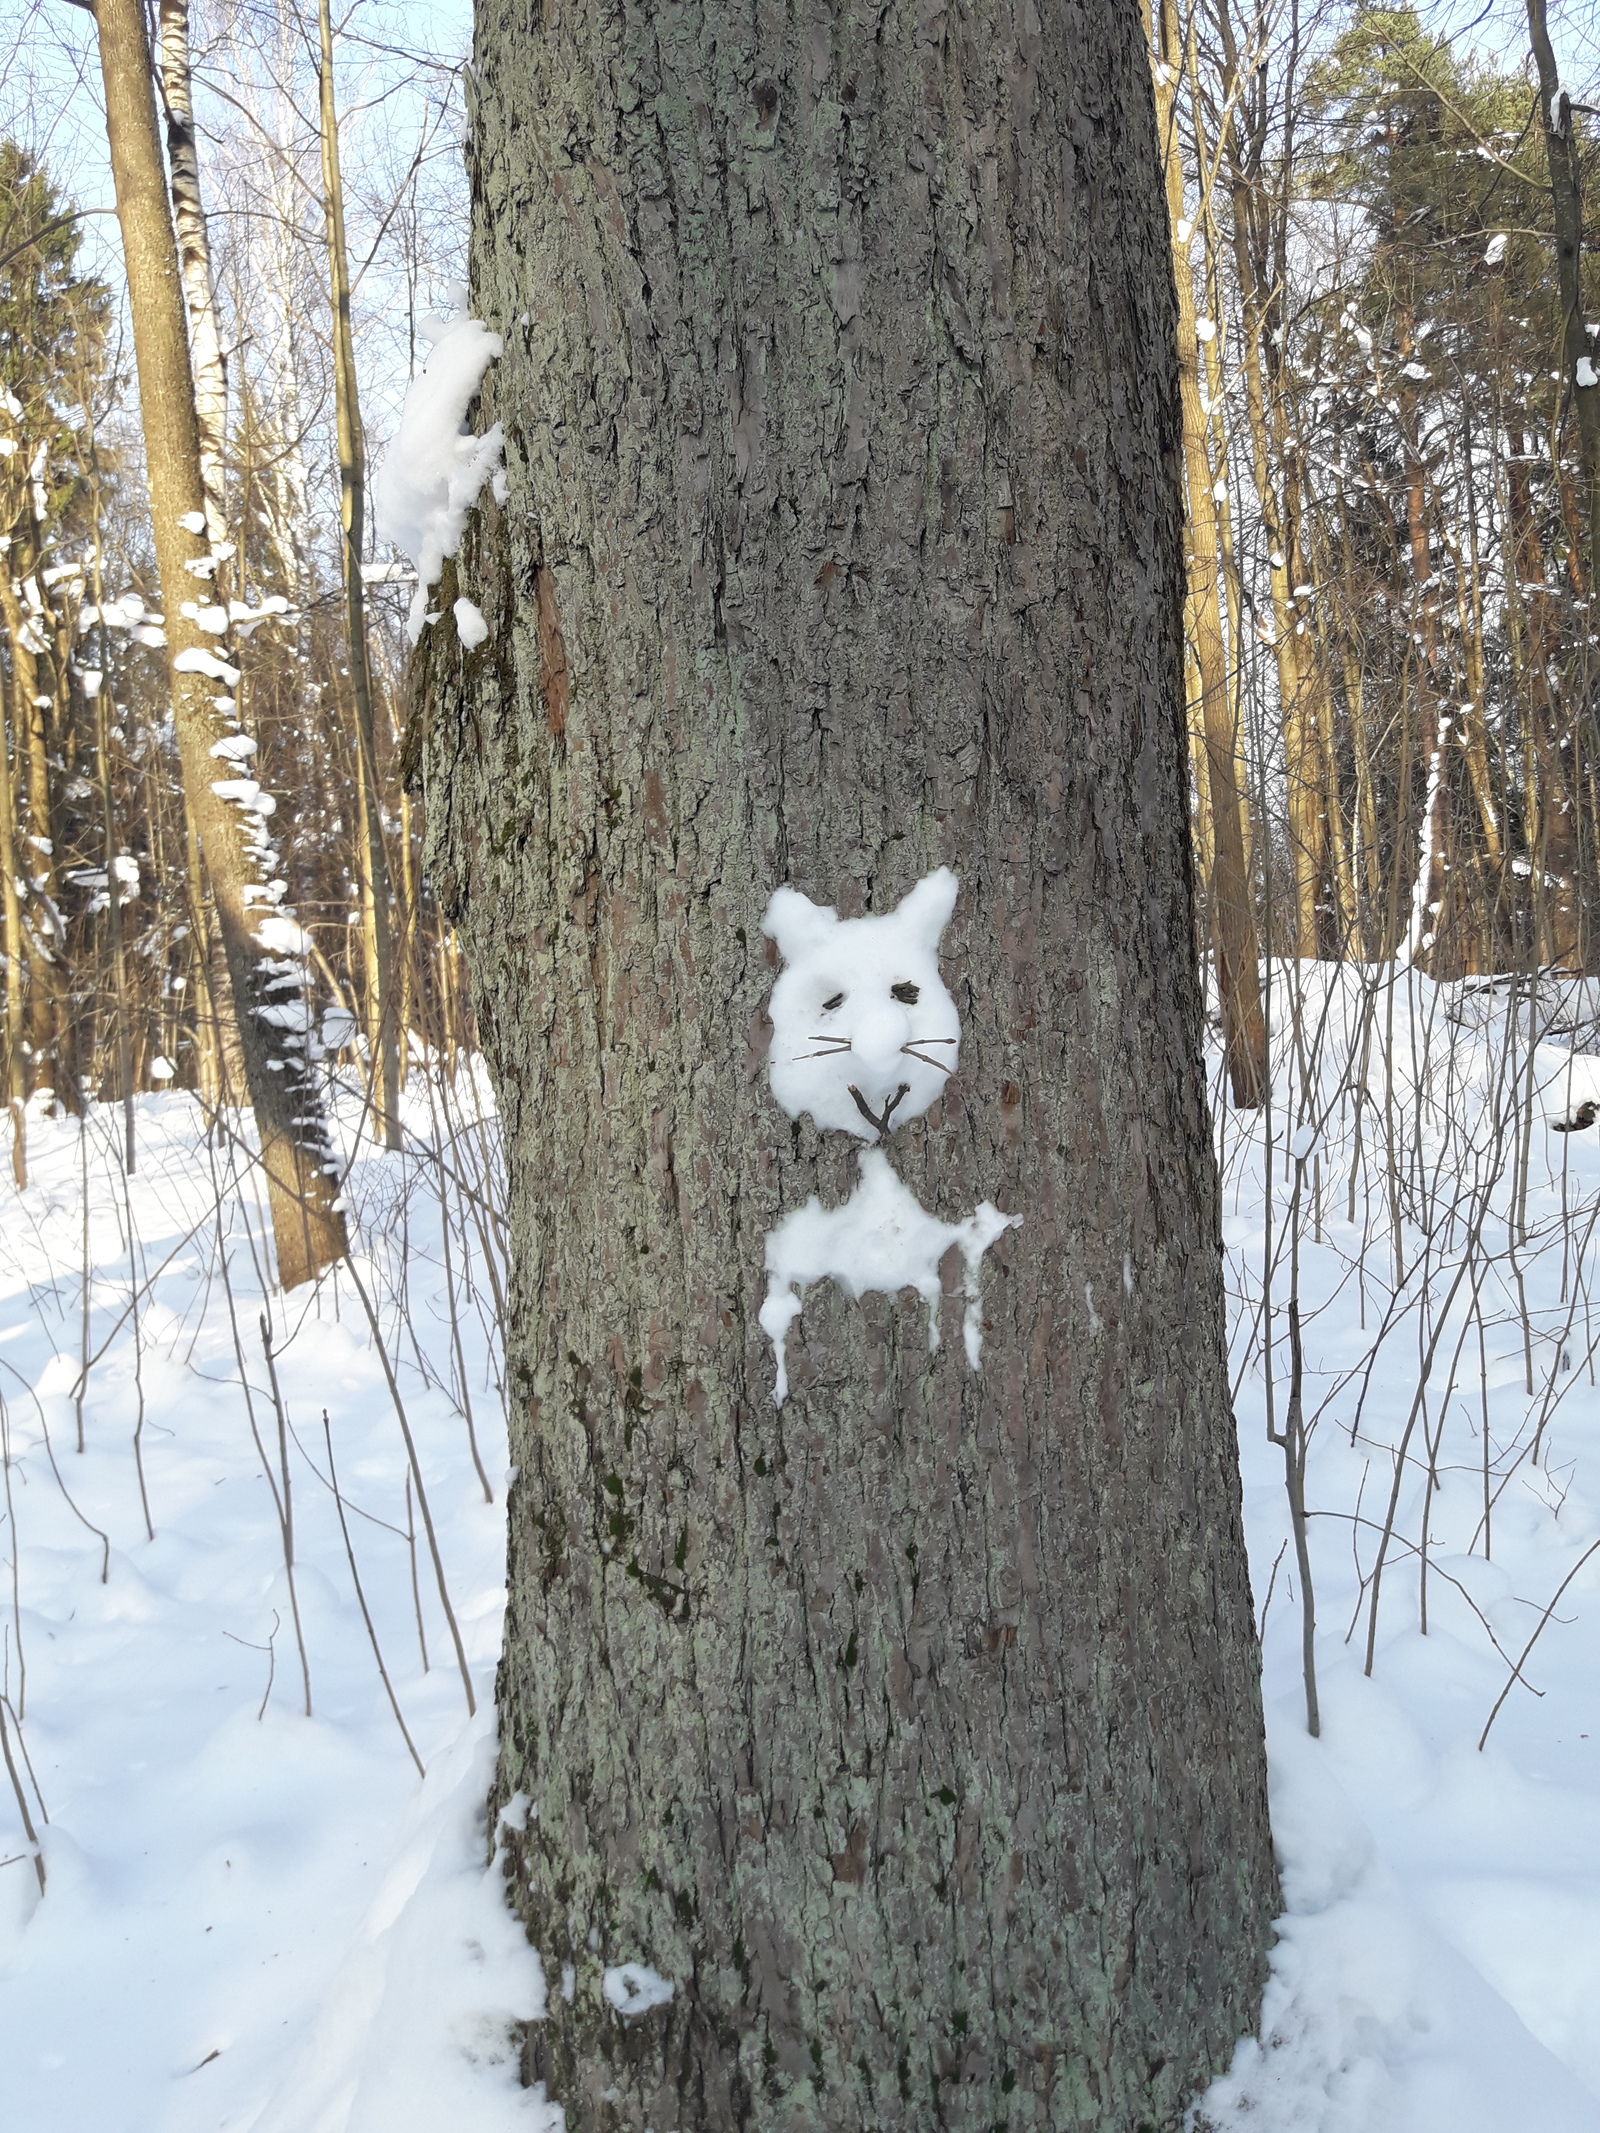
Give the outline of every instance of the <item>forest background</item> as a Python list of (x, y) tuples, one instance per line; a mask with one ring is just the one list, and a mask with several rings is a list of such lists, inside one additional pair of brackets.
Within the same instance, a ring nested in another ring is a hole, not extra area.
[[(1217, 4), (1161, 7), (1150, 31), (1174, 233), (1190, 540), (1189, 697), (1202, 953), (1211, 957), (1237, 1101), (1261, 1096), (1265, 1067), (1258, 956), (1405, 959), (1439, 977), (1589, 966), (1600, 909), (1600, 753), (1589, 601), (1600, 454), (1592, 261), (1577, 299), (1557, 239), (1550, 142), (1580, 204), (1598, 180), (1588, 100), (1600, 42), (1581, 12), (1551, 24), (1551, 61), (1571, 100), (1551, 121), (1520, 11), (1271, 5), (1252, 13)], [(436, 309), (451, 311), (465, 230), (461, 137), (466, 17), (366, 4), (328, 22), (331, 96), (324, 104), (318, 18), (290, 5), (160, 9), (160, 70), (169, 140), (191, 94), (204, 260), (185, 282), (223, 560), (215, 594), (230, 609), (257, 809), (268, 811), (309, 987), (312, 1048), (403, 1078), (415, 1054), (452, 1060), (472, 1039), (461, 970), (420, 868), (420, 813), (407, 786), (404, 627), (412, 577), (367, 510), (353, 606), (341, 572), (341, 467), (378, 465)], [(0, 780), (6, 1011), (0, 1046), (21, 1179), (27, 1109), (173, 1086), (224, 1096), (239, 1064), (216, 1011), (215, 927), (186, 819), (167, 689), (127, 311), (110, 198), (92, 20), (79, 9), (32, 7), (0, 83), (0, 539), (6, 742)], [(342, 214), (355, 370), (340, 374), (329, 241)], [(371, 717), (377, 792), (364, 766), (364, 719)], [(330, 103), (339, 153), (321, 150)]]
[[(1148, 27), (1173, 231), (1189, 530), (1188, 693), (1198, 938), (1227, 1076), (1216, 1085), (1234, 1286), (1236, 1385), (1250, 1501), (1261, 1436), (1283, 1453), (1287, 1523), (1255, 1570), (1271, 1688), (1285, 1639), (1306, 1653), (1300, 1717), (1334, 1737), (1350, 1707), (1327, 1619), (1347, 1607), (1373, 1676), (1383, 1567), (1385, 1627), (1439, 1629), (1453, 1590), (1481, 1608), (1488, 1674), (1470, 1677), (1479, 1750), (1539, 1635), (1548, 1661), (1592, 1548), (1547, 1424), (1597, 1355), (1584, 1272), (1583, 1151), (1537, 1130), (1594, 1123), (1600, 1080), (1570, 1068), (1548, 1097), (1549, 1046), (1594, 1051), (1600, 685), (1591, 615), (1600, 473), (1599, 292), (1570, 220), (1596, 193), (1600, 42), (1579, 10), (1554, 21), (1542, 77), (1523, 10), (1272, 7), (1250, 15), (1213, 3), (1161, 8)], [(367, 497), (440, 314), (463, 314), (465, 15), (170, 5), (152, 14), (208, 463), (207, 533), (218, 566), (188, 605), (225, 623), (241, 740), (226, 782), (271, 849), (289, 1027), (354, 1145), (400, 1141), (435, 1167), (446, 1275), (480, 1252), (485, 1323), (503, 1262), (492, 1158), (464, 1189), (451, 1132), (401, 1129), (458, 1099), (477, 1122), (472, 1014), (455, 946), (429, 891), (410, 751), (406, 615), (417, 586)], [(23, 11), (0, 95), (0, 614), (6, 744), (0, 750), (1, 1053), (14, 1177), (57, 1195), (78, 1119), (116, 1117), (119, 1167), (204, 1169), (140, 1099), (185, 1091), (238, 1155), (245, 1074), (225, 1006), (216, 910), (186, 814), (92, 18), (64, 1)], [(393, 1393), (407, 1346), (471, 1411), (454, 1310), (426, 1365), (398, 1260), (378, 1349)], [(1551, 2046), (1600, 2089), (1589, 2018), (1545, 1983)], [(1538, 1484), (1551, 1553), (1516, 1559), (1511, 1501)], [(90, 1188), (84, 1171), (80, 1447), (91, 1355)], [(132, 1245), (108, 1343), (147, 1290)], [(1429, 1553), (1443, 1490), (1462, 1525), (1455, 1554)], [(413, 1598), (419, 1550), (408, 1439), (403, 1517)], [(263, 1357), (283, 1438), (281, 1319)], [(1482, 1388), (1482, 1433), (1451, 1413), (1452, 1394)], [(343, 360), (334, 289), (347, 280), (353, 362)], [(1319, 1717), (1312, 1560), (1325, 1612)], [(1295, 1820), (1274, 1810), (1292, 1898)], [(378, 1252), (383, 1219), (366, 1220), (350, 1185), (353, 1227)], [(1349, 1486), (1332, 1464), (1348, 1418)], [(457, 1634), (437, 1552), (442, 1629)], [(1536, 1995), (1503, 1988), (1526, 2022)]]

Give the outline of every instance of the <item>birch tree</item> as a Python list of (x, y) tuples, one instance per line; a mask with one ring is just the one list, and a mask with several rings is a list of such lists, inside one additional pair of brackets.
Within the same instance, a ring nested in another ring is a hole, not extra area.
[(133, 324), (157, 564), (163, 590), (172, 707), (183, 771), (184, 797), (214, 899), (272, 1211), (280, 1280), (287, 1289), (313, 1276), (345, 1250), (344, 1223), (336, 1207), (336, 1171), (313, 1069), (297, 927), (276, 906), (282, 894), (266, 823), (273, 802), (248, 773), (256, 745), (239, 727), (227, 613), (206, 597), (220, 560), (207, 535), (200, 441), (178, 257), (157, 129), (149, 42), (140, 0), (98, 0), (96, 12), (111, 157)]

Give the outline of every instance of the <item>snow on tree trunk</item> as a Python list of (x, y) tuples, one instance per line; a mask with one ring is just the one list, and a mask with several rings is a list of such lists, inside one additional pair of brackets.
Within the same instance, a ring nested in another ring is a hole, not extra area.
[[(1148, 72), (1136, 7), (835, 10), (828, 17), (592, 0), (538, 10), (481, 0), (475, 72), (473, 307), (504, 348), (485, 374), (479, 427), (505, 425), (504, 491), (485, 495), (428, 611), (466, 599), (489, 626), (477, 645), (441, 619), (420, 638), (430, 868), (464, 939), (503, 1113), (516, 1261), (508, 1327), (513, 1456), (508, 1641), (499, 1684), (512, 1888), (552, 1987), (527, 2060), (578, 2129), (1168, 2128), (1258, 2014), (1273, 1904), (1257, 1670), (1224, 1359), (1217, 1189), (1199, 1058), (1181, 684), (1182, 541), (1172, 281)], [(937, 965), (960, 1018), (959, 1065), (929, 1109), (902, 1122), (868, 1089), (877, 1198), (957, 1228), (985, 1203), (1021, 1225), (944, 1253), (939, 1346), (921, 1293), (821, 1275), (850, 1261), (774, 1248), (805, 1289), (780, 1407), (763, 1311), (769, 1238), (815, 1195), (823, 1218), (853, 1192), (861, 1135), (784, 1111), (766, 1074), (777, 952), (761, 925), (780, 887), (851, 919), (886, 912), (942, 865), (961, 883)], [(980, 1294), (981, 1369), (962, 1333), (970, 1278)]]

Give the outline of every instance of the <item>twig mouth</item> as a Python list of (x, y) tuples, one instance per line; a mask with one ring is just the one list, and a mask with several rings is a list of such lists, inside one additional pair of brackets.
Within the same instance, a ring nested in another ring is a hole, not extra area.
[(891, 1116), (900, 1103), (910, 1092), (910, 1085), (903, 1082), (893, 1096), (889, 1098), (880, 1116), (872, 1110), (856, 1085), (849, 1085), (849, 1092), (862, 1116), (884, 1136), (889, 1133)]

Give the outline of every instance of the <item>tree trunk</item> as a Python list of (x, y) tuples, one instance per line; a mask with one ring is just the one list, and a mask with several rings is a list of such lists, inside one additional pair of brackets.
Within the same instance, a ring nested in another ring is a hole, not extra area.
[(40, 580), (40, 529), (34, 502), (35, 483), (28, 475), (25, 463), (7, 496), (3, 520), (10, 534), (0, 569), (0, 611), (10, 651), (13, 736), (14, 858), (20, 862), (22, 929), (27, 954), (23, 1004), (26, 1077), (29, 1089), (48, 1088), (69, 1108), (76, 1109), (81, 1098), (70, 1082), (69, 1047), (63, 1045), (63, 933), (59, 913), (46, 713), (55, 707), (63, 680), (55, 654), (55, 618), (47, 608)]
[(227, 417), (227, 376), (217, 317), (208, 232), (201, 191), (193, 114), (189, 38), (189, 0), (159, 0), (160, 74), (180, 272), (190, 325), (190, 344), (207, 529), (214, 552), (232, 553), (226, 546), (225, 444)]
[[(1416, 393), (1404, 389), (1399, 396), (1402, 434), (1406, 442), (1406, 497), (1413, 598), (1410, 663), (1421, 713), (1418, 754), (1426, 765), (1423, 809), (1418, 831), (1418, 853), (1406, 942), (1407, 959), (1422, 960), (1432, 976), (1448, 975), (1446, 903), (1451, 886), (1448, 867), (1450, 792), (1448, 753), (1451, 721), (1437, 654), (1437, 604), (1425, 491), (1426, 474), (1420, 448)], [(1410, 353), (1409, 326), (1402, 339), (1402, 353)]]
[(1255, 912), (1244, 834), (1245, 805), (1236, 768), (1239, 742), (1222, 611), (1217, 508), (1200, 387), (1198, 344), (1175, 108), (1181, 49), (1172, 0), (1157, 0), (1152, 12), (1159, 31), (1161, 53), (1152, 51), (1166, 195), (1171, 227), (1171, 260), (1177, 298), (1176, 327), (1187, 500), (1187, 572), (1194, 653), (1202, 688), (1201, 719), (1206, 741), (1213, 858), (1209, 903), (1215, 941), (1217, 978), (1233, 1099), (1241, 1108), (1261, 1105), (1268, 1090), (1267, 1038), (1260, 993)]
[(96, 0), (112, 169), (128, 279), (157, 564), (165, 607), (171, 693), (186, 807), (196, 832), (217, 911), (245, 1072), (269, 1188), (280, 1281), (288, 1289), (313, 1276), (345, 1251), (344, 1218), (335, 1210), (336, 1172), (304, 1032), (305, 1011), (298, 965), (261, 928), (281, 892), (259, 788), (247, 774), (254, 747), (240, 733), (234, 695), (239, 673), (226, 659), (227, 633), (206, 632), (185, 605), (198, 612), (215, 560), (206, 539), (199, 437), (177, 258), (157, 134), (148, 37), (140, 0)]
[(1579, 884), (1576, 816), (1563, 748), (1564, 730), (1570, 726), (1557, 695), (1561, 630), (1557, 604), (1547, 587), (1552, 564), (1545, 557), (1530, 493), (1525, 439), (1514, 437), (1506, 465), (1507, 541), (1513, 566), (1507, 574), (1507, 609), (1514, 612), (1513, 673), (1525, 702), (1530, 739), (1530, 789), (1533, 799), (1525, 833), (1531, 865), (1542, 866), (1549, 879), (1530, 878), (1530, 893), (1542, 916), (1535, 952), (1539, 963), (1575, 964), (1579, 959)]
[(124, 1126), (124, 1165), (127, 1176), (135, 1175), (137, 1155), (136, 1118), (126, 958), (124, 948), (117, 863), (120, 851), (113, 771), (110, 637), (105, 618), (105, 592), (100, 531), (103, 525), (101, 472), (91, 397), (85, 391), (79, 395), (89, 459), (91, 516), (96, 538), (86, 557), (90, 590), (95, 612), (99, 666), (93, 678), (84, 674), (83, 685), (92, 702), (107, 890), (106, 935), (112, 982), (113, 1043)]
[(1562, 371), (1578, 417), (1580, 453), (1585, 487), (1588, 579), (1591, 596), (1600, 584), (1600, 373), (1594, 359), (1597, 353), (1584, 328), (1581, 269), (1583, 238), (1578, 152), (1570, 97), (1560, 84), (1559, 72), (1548, 32), (1545, 0), (1527, 0), (1531, 45), (1539, 79), (1539, 102), (1551, 191), (1562, 324)]
[(26, 1138), (26, 1104), (27, 1092), (24, 977), (26, 961), (21, 900), (18, 889), (16, 838), (16, 801), (11, 752), (3, 707), (0, 703), (0, 908), (3, 912), (5, 953), (5, 1016), (7, 1093), (12, 1129), (11, 1160), (14, 1185), (21, 1192), (27, 1185)]
[[(1354, 888), (1346, 860), (1327, 678), (1318, 656), (1296, 509), (1296, 446), (1288, 426), (1282, 346), (1283, 265), (1293, 168), (1293, 85), (1298, 58), (1299, 22), (1290, 19), (1287, 48), (1272, 55), (1284, 72), (1282, 150), (1269, 165), (1267, 142), (1272, 105), (1264, 93), (1265, 63), (1251, 38), (1252, 85), (1241, 80), (1241, 58), (1226, 0), (1215, 14), (1222, 60), (1218, 163), (1226, 159), (1236, 275), (1242, 310), (1243, 389), (1262, 542), (1267, 547), (1274, 650), (1283, 736), (1295, 955), (1314, 959), (1324, 945), (1341, 956), (1353, 934)], [(1317, 909), (1330, 858), (1342, 925), (1332, 941)], [(1198, 130), (1202, 108), (1194, 37), (1190, 37), (1189, 64)]]
[(363, 923), (369, 1046), (386, 1145), (393, 1150), (403, 1146), (398, 1100), (400, 1029), (394, 991), (390, 877), (383, 825), (361, 563), (364, 540), (365, 478), (364, 440), (353, 346), (351, 303), (333, 68), (333, 35), (329, 0), (319, 0), (319, 109), (323, 187), (333, 315), (337, 446), (341, 486), (341, 559), (345, 599), (349, 665), (358, 741), (357, 809), (364, 842)]
[[(478, 308), (506, 338), (485, 411), (507, 423), (509, 500), (484, 505), (459, 575), (491, 626), (476, 652), (442, 629), (425, 638), (429, 868), (463, 934), (503, 1114), (517, 1263), (508, 1326), (515, 1482), (498, 1805), (514, 1796), (511, 1885), (552, 1984), (528, 2059), (578, 2129), (1169, 2129), (1258, 2012), (1275, 1889), (1266, 1822), (1257, 1670), (1224, 1363), (1217, 1193), (1201, 1070), (1184, 779), (1180, 432), (1168, 242), (1137, 9), (837, 10), (817, 32), (720, 0), (681, 10), (610, 0), (544, 10), (485, 0), (477, 17), (473, 266)], [(982, 1370), (963, 1364), (954, 1309), (933, 1355), (920, 1300), (809, 1289), (781, 1409), (761, 1311), (764, 1237), (811, 1195), (848, 1192), (855, 1141), (782, 1114), (762, 1072), (775, 960), (760, 931), (771, 891), (786, 882), (849, 916), (887, 908), (941, 862), (962, 879), (942, 966), (962, 1009), (964, 1050), (941, 1106), (895, 1133), (888, 1160), (924, 1206), (953, 1221), (986, 1197), (1022, 1219), (982, 1264)], [(670, 2002), (622, 2014), (631, 1962), (672, 1981)]]

